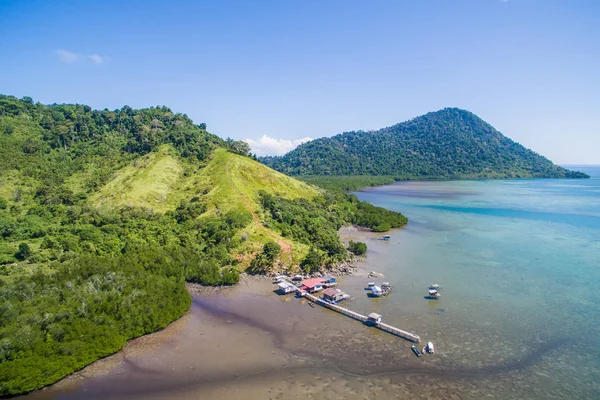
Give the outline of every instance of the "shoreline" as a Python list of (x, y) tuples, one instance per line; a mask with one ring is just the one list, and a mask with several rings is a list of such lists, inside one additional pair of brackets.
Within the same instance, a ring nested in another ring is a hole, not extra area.
[[(185, 287), (192, 299), (192, 304), (181, 317), (174, 320), (163, 328), (129, 340), (119, 351), (95, 361), (53, 383), (33, 391), (16, 395), (9, 398), (18, 398), (40, 394), (44, 394), (50, 391), (60, 391), (72, 388), (91, 378), (101, 377), (109, 373), (121, 364), (126, 363), (129, 358), (138, 357), (150, 352), (170, 339), (175, 334), (184, 328), (192, 314), (193, 302), (195, 297), (206, 296), (214, 296), (235, 291), (240, 287), (250, 288), (250, 293), (257, 296), (261, 291), (253, 291), (258, 286), (272, 284), (272, 277), (277, 274), (253, 275), (241, 273), (239, 282), (234, 285), (212, 286), (207, 286), (195, 283), (186, 283)], [(368, 271), (360, 266), (368, 257), (364, 256), (355, 256), (339, 263), (329, 270), (314, 273), (308, 276), (313, 277), (326, 274), (338, 277), (367, 277), (376, 271)], [(375, 239), (381, 236), (381, 232), (373, 232), (369, 229), (353, 225), (344, 226), (338, 230), (338, 235), (343, 244), (346, 240), (361, 240), (366, 241)], [(403, 228), (392, 228), (389, 232), (395, 231)]]

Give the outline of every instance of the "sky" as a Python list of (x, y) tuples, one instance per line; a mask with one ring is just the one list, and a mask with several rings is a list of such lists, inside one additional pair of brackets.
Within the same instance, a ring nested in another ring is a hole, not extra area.
[(354, 130), (370, 130), (389, 126), (444, 107), (461, 107), (477, 114), (507, 136), (561, 164), (600, 164), (600, 0), (430, 0), (356, 1), (352, 0), (190, 1), (0, 1), (0, 93), (30, 97), (42, 103), (83, 103), (99, 109), (115, 109), (127, 105), (136, 108), (165, 105), (192, 118), (197, 123), (206, 122), (211, 133), (249, 142), (257, 154), (281, 154), (308, 140)]

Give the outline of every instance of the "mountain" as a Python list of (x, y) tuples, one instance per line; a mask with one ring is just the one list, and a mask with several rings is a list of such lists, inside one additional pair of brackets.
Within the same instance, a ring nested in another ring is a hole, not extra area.
[(275, 271), (310, 272), (327, 269), (350, 257), (336, 232), (344, 224), (355, 224), (382, 231), (407, 223), (402, 214), (375, 207), (341, 191), (326, 191), (279, 173), (249, 157), (247, 143), (221, 139), (206, 131), (206, 124), (198, 124), (164, 106), (136, 110), (126, 106), (116, 110), (93, 110), (90, 106), (62, 104), (42, 105), (31, 99), (0, 95), (0, 396), (20, 394), (50, 384), (96, 360), (118, 351), (129, 339), (161, 329), (186, 312), (192, 300), (185, 288), (186, 281), (208, 285), (230, 285), (238, 282), (240, 272), (263, 273)]
[(289, 175), (347, 175), (351, 176), (365, 175), (391, 176), (403, 179), (461, 179), (484, 178), (528, 178), (533, 177), (556, 178), (589, 178), (585, 173), (571, 171), (555, 165), (549, 160), (506, 137), (473, 113), (456, 108), (447, 108), (436, 112), (432, 112), (393, 126), (370, 132), (358, 131), (348, 132), (329, 138), (322, 138), (303, 144), (282, 157), (265, 157), (260, 160), (275, 169)]

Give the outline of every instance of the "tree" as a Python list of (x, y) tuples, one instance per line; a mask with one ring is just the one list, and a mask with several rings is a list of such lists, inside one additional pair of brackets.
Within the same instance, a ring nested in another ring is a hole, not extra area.
[(280, 254), (281, 248), (279, 244), (272, 241), (266, 243), (263, 247), (263, 256), (264, 254), (266, 260), (272, 264), (279, 254)]
[(19, 249), (17, 253), (15, 255), (18, 259), (23, 260), (24, 260), (30, 257), (32, 252), (30, 247), (28, 244), (23, 242), (19, 244), (18, 249)]
[(319, 250), (314, 247), (311, 247), (308, 254), (302, 262), (300, 266), (303, 271), (309, 274), (320, 269), (323, 261), (323, 254)]
[(367, 246), (366, 244), (362, 242), (358, 242), (350, 241), (349, 243), (348, 250), (354, 254), (357, 255), (363, 255), (365, 254), (367, 250)]
[(237, 154), (244, 156), (249, 156), (250, 152), (250, 147), (247, 142), (243, 141), (236, 141), (230, 138), (226, 138), (226, 145), (229, 150), (234, 153)]

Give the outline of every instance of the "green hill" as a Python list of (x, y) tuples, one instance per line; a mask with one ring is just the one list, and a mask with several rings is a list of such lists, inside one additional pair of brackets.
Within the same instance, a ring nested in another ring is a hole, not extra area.
[(261, 273), (284, 270), (309, 272), (327, 269), (349, 257), (336, 232), (343, 224), (356, 224), (382, 231), (407, 223), (403, 215), (375, 207), (341, 191), (324, 191), (275, 171), (249, 157), (247, 144), (207, 133), (205, 124), (194, 124), (188, 117), (161, 106), (138, 110), (126, 106), (117, 110), (94, 110), (84, 105), (41, 105), (28, 98), (0, 97), (0, 396), (26, 392), (54, 382), (92, 362), (119, 350), (129, 339), (161, 329), (188, 310), (191, 300), (184, 283), (195, 282), (207, 285), (229, 285), (238, 282), (240, 272)]
[(486, 178), (526, 178), (533, 177), (556, 178), (589, 178), (586, 174), (571, 171), (555, 165), (551, 161), (504, 136), (490, 125), (472, 113), (458, 108), (445, 108), (390, 127), (371, 132), (358, 131), (348, 132), (329, 138), (322, 138), (305, 143), (281, 157), (264, 157), (262, 162), (286, 174), (295, 175), (359, 176), (369, 175), (394, 177), (398, 179), (463, 179)]

